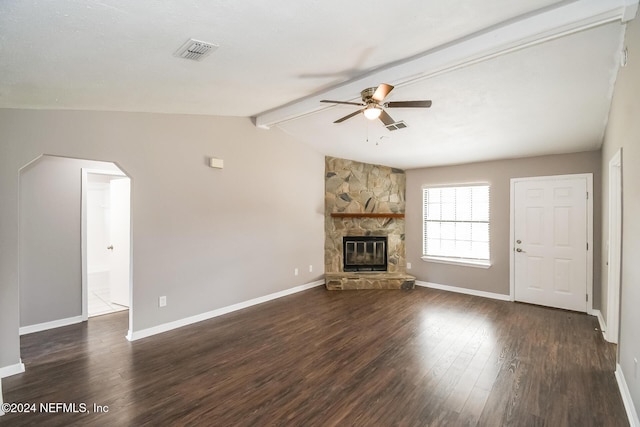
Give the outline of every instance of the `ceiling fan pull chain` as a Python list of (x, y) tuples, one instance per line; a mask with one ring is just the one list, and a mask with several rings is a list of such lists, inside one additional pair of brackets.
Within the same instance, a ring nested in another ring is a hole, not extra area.
[(366, 142), (368, 145), (369, 141), (369, 121), (367, 121), (365, 122), (366, 130)]

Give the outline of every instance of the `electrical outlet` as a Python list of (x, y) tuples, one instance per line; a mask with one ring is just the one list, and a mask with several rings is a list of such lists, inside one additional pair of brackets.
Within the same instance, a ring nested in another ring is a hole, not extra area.
[(298, 276), (299, 272), (299, 270), (300, 269), (296, 268), (294, 270), (294, 275), (297, 276)]
[(167, 297), (165, 296), (160, 296), (159, 299), (159, 307), (165, 307), (167, 304)]
[(410, 270), (412, 268), (412, 264), (409, 262), (407, 262), (406, 267), (406, 268)]
[(313, 272), (313, 265), (309, 265), (309, 272)]

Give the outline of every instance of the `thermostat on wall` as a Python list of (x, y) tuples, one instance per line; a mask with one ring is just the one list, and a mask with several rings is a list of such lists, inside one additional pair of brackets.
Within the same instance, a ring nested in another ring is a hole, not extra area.
[(213, 158), (214, 157), (210, 158), (209, 163), (210, 167), (213, 168), (223, 169), (224, 165), (224, 163), (223, 159)]

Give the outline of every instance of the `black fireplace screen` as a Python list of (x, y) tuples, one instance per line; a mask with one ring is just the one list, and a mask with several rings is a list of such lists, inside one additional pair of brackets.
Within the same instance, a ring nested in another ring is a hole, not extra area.
[(364, 271), (387, 271), (387, 236), (345, 236), (343, 239), (343, 259), (344, 265), (343, 267), (345, 272)]

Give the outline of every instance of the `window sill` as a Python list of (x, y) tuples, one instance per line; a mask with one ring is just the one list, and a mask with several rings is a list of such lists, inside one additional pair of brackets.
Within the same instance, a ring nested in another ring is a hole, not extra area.
[(490, 261), (466, 259), (460, 258), (432, 257), (434, 256), (422, 256), (421, 258), (423, 261), (447, 264), (473, 267), (487, 269), (491, 267)]

